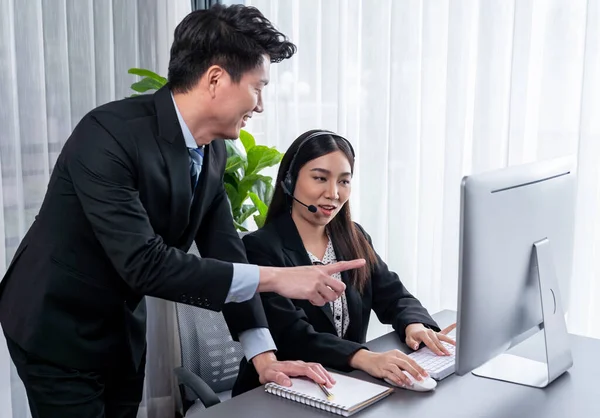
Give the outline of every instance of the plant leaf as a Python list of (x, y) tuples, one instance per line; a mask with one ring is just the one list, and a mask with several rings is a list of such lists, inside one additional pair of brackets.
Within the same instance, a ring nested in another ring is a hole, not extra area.
[(248, 231), (245, 227), (238, 223), (234, 220), (233, 222), (235, 227), (240, 231), (244, 232), (248, 232)]
[(246, 171), (246, 175), (257, 173), (264, 168), (273, 166), (277, 164), (281, 161), (283, 154), (276, 150), (274, 147), (272, 148), (260, 145), (258, 145), (251, 148), (248, 153), (248, 165)]
[(268, 177), (257, 174), (252, 174), (244, 177), (240, 180), (237, 190), (239, 194), (242, 194), (247, 197), (248, 192), (252, 191), (255, 186), (259, 183), (263, 182)]
[(250, 216), (258, 210), (255, 205), (244, 205), (244, 209), (242, 209), (241, 215), (236, 220), (239, 224), (243, 224), (249, 216)]
[(244, 162), (242, 158), (238, 155), (232, 155), (234, 156), (228, 157), (226, 164), (225, 173), (233, 173), (237, 171), (240, 168), (244, 166)]
[(231, 208), (234, 219), (239, 212), (241, 205), (240, 197), (238, 192), (236, 188), (232, 185), (228, 183), (224, 183), (224, 187), (228, 196)]
[(250, 192), (249, 195), (250, 198), (258, 210), (259, 214), (254, 216), (254, 219), (258, 227), (261, 228), (264, 224), (266, 217), (268, 209), (267, 205), (254, 193)]
[(161, 88), (162, 86), (159, 82), (155, 80), (148, 77), (147, 77), (137, 82), (132, 84), (131, 87), (134, 91), (136, 91), (140, 93), (143, 93), (149, 90), (157, 90)]
[(273, 179), (268, 176), (258, 175), (254, 175), (256, 179), (250, 190), (256, 194), (267, 206), (269, 205), (273, 194)]
[(232, 173), (225, 173), (224, 176), (224, 183), (229, 184), (236, 190), (237, 190), (239, 184), (239, 180), (237, 175), (238, 174), (234, 172)]
[[(235, 189), (230, 185), (226, 186), (226, 190), (232, 206), (232, 211), (234, 215), (234, 218), (240, 215), (241, 211), (242, 204), (245, 202), (248, 197), (248, 190), (245, 190), (240, 187)], [(229, 191), (228, 189), (234, 189), (235, 193)]]
[(228, 158), (230, 158), (234, 156), (237, 156), (241, 158), (243, 162), (243, 171), (245, 174), (245, 172), (247, 168), (247, 159), (246, 155), (241, 152), (234, 142), (229, 140), (225, 140)]
[(139, 68), (130, 68), (128, 71), (129, 74), (137, 75), (143, 77), (147, 77), (153, 79), (157, 81), (161, 84), (161, 86), (165, 85), (167, 83), (167, 79), (150, 70)]
[(256, 224), (259, 229), (263, 227), (266, 220), (266, 216), (258, 215), (254, 215), (253, 218)]
[(255, 207), (259, 210), (259, 214), (264, 215), (266, 216), (268, 209), (267, 205), (254, 193), (250, 192), (249, 195), (250, 198)]
[(250, 149), (254, 147), (256, 145), (255, 140), (255, 138), (248, 132), (244, 130), (240, 130), (240, 140), (242, 143), (246, 152), (247, 153), (248, 153)]
[[(249, 192), (260, 183), (268, 181), (269, 177), (264, 176), (256, 174), (251, 174), (253, 175), (246, 176), (241, 179), (235, 189), (236, 193), (231, 200), (234, 214), (239, 214), (242, 206), (243, 204), (249, 196)], [(262, 201), (260, 197), (254, 192), (258, 199)]]

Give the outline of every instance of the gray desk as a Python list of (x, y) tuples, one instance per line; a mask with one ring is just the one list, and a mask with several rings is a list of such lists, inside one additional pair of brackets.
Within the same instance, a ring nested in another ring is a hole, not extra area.
[[(430, 417), (449, 418), (457, 417), (514, 418), (525, 417), (529, 418), (600, 417), (600, 340), (570, 335), (574, 362), (574, 366), (545, 389), (533, 388), (476, 377), (471, 374), (460, 376), (453, 375), (439, 382), (435, 392), (420, 393), (399, 389), (389, 397), (354, 415), (360, 418), (383, 417)], [(297, 418), (323, 417), (335, 417), (336, 415), (265, 393), (261, 387), (203, 411), (187, 418), (272, 417)], [(389, 333), (368, 343), (369, 348), (375, 351), (385, 351), (396, 348), (408, 353), (408, 349), (394, 333)], [(443, 311), (433, 316), (442, 328), (454, 321), (455, 313), (451, 311)], [(363, 372), (353, 371), (350, 375), (364, 380), (377, 381)]]

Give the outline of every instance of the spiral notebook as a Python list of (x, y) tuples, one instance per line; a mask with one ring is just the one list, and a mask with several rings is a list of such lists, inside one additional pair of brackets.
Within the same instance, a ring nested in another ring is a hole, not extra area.
[(394, 389), (384, 386), (364, 381), (344, 375), (334, 373), (330, 373), (336, 381), (335, 386), (329, 390), (334, 394), (333, 400), (328, 400), (317, 384), (310, 380), (305, 378), (292, 378), (292, 387), (285, 387), (272, 383), (266, 383), (265, 388), (266, 392), (307, 405), (340, 415), (345, 416), (349, 416), (367, 407), (391, 394)]

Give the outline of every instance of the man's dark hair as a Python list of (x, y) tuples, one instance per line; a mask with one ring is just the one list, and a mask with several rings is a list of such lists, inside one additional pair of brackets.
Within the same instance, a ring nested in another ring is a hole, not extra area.
[(217, 4), (209, 9), (195, 11), (187, 15), (175, 29), (168, 71), (168, 81), (173, 92), (186, 92), (194, 86), (211, 65), (219, 65), (227, 71), (234, 82), (239, 82), (244, 73), (257, 67), (262, 63), (263, 55), (268, 55), (271, 62), (276, 63), (293, 56), (296, 51), (296, 46), (288, 41), (287, 37), (273, 27), (270, 21), (256, 8), (237, 4), (229, 6)]

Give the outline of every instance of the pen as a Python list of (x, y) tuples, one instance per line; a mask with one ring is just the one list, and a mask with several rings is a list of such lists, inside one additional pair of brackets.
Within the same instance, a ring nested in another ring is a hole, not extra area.
[(326, 396), (328, 400), (332, 400), (334, 399), (334, 395), (322, 384), (318, 384), (318, 385), (323, 392)]

